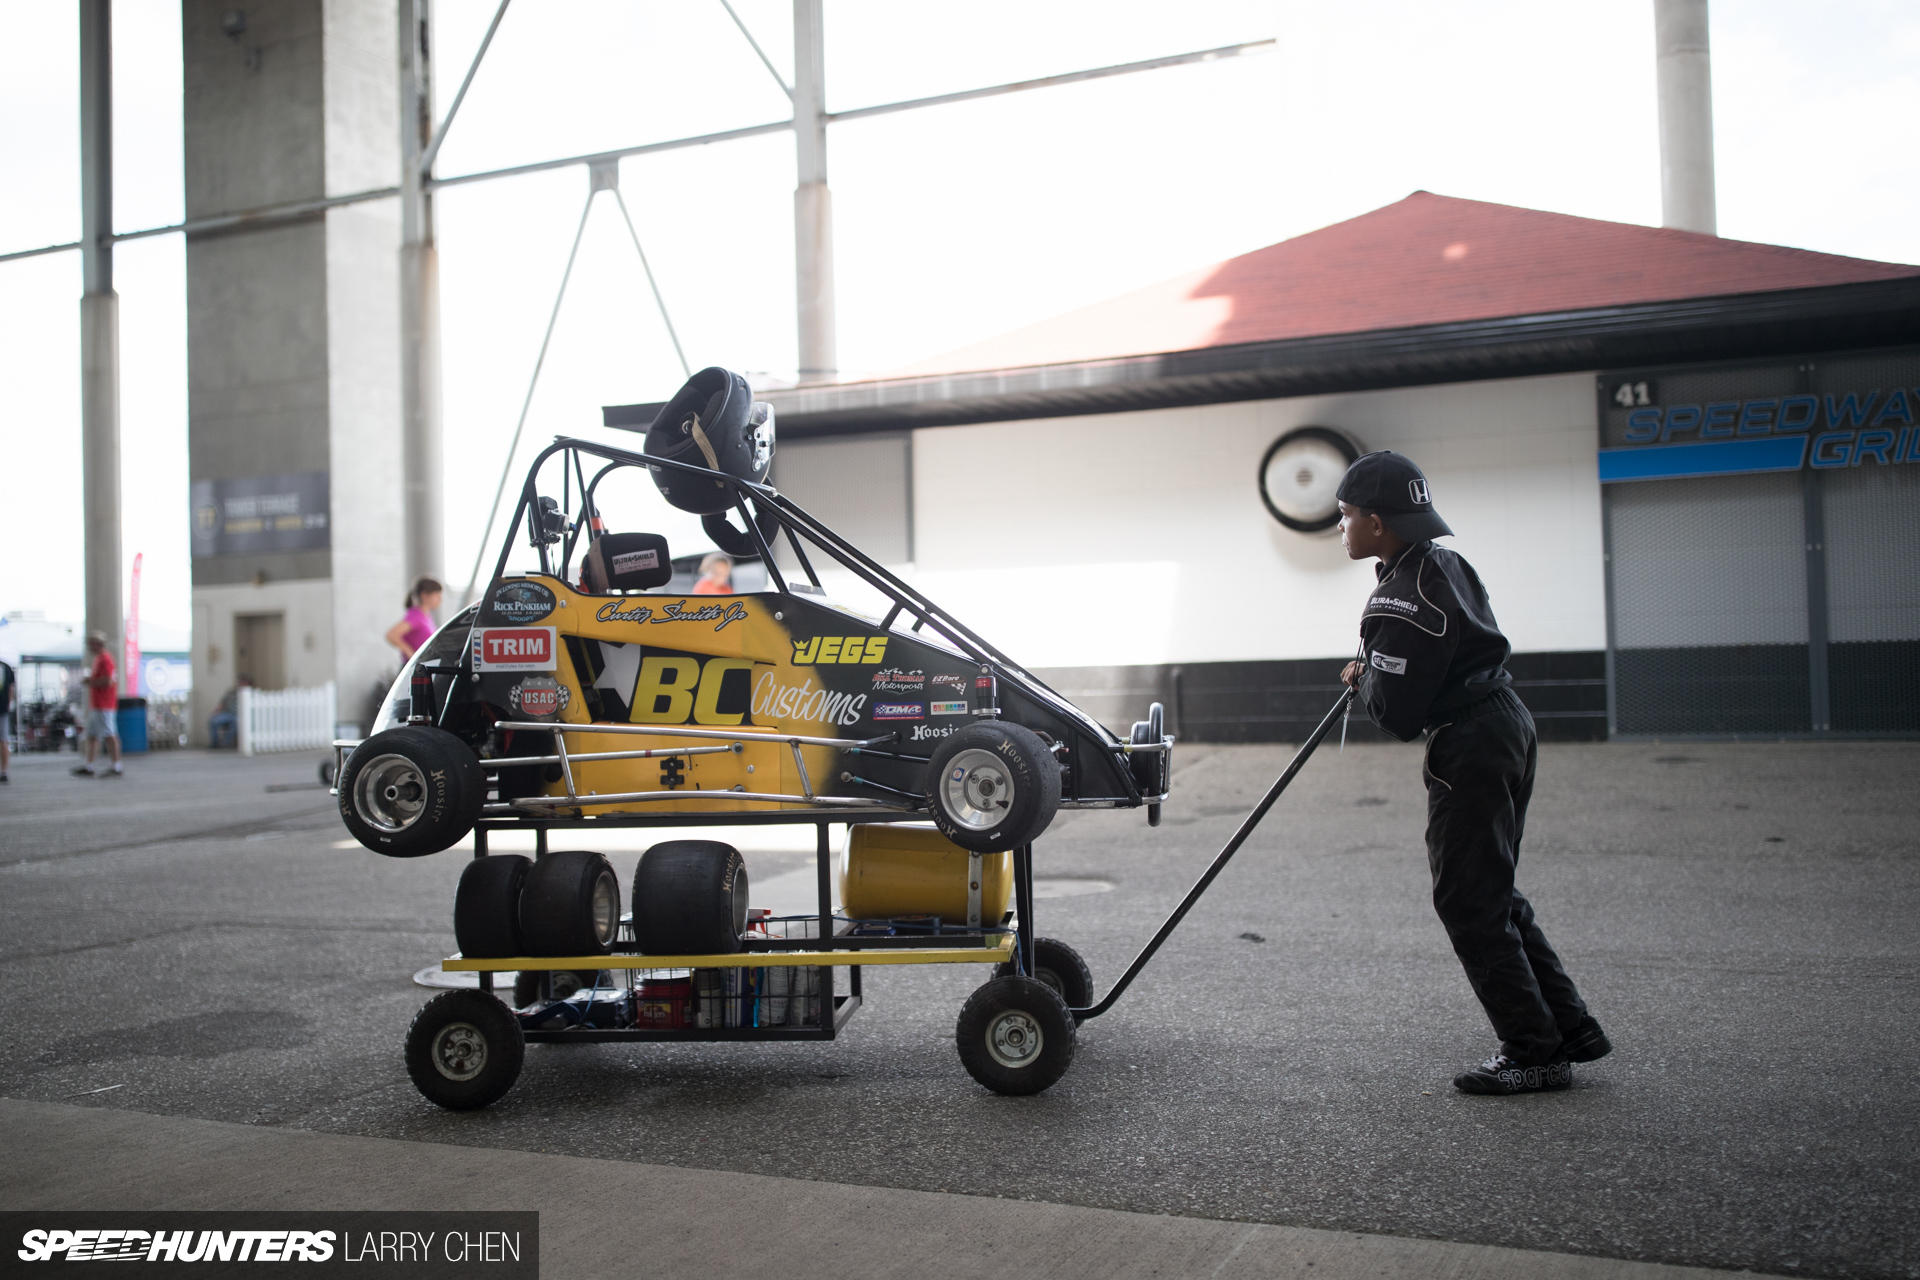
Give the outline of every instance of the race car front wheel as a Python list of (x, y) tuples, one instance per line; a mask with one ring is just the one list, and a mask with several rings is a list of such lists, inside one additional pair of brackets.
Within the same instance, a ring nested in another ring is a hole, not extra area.
[(337, 790), (341, 818), (351, 834), (365, 847), (391, 857), (414, 857), (440, 852), (466, 836), (478, 818), (486, 797), (487, 781), (475, 754), (458, 737), (437, 728), (408, 726), (379, 733), (354, 749), (341, 773)]
[(1047, 828), (1057, 811), (1061, 794), (1060, 764), (1036, 734), (1020, 725), (998, 720), (977, 722), (945, 739), (929, 761), (925, 784), (932, 820), (945, 837), (965, 849), (983, 852), (1003, 852), (1032, 842)]

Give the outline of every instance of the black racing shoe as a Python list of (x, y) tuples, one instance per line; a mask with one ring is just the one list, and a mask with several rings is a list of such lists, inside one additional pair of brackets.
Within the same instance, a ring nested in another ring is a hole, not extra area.
[(1572, 1062), (1583, 1063), (1594, 1061), (1609, 1054), (1612, 1048), (1610, 1041), (1596, 1020), (1589, 1015), (1583, 1018), (1574, 1031), (1563, 1039), (1560, 1052)]
[(1453, 1083), (1460, 1091), (1473, 1094), (1494, 1095), (1561, 1089), (1569, 1087), (1572, 1082), (1571, 1064), (1561, 1057), (1543, 1065), (1524, 1067), (1498, 1051), (1481, 1065), (1456, 1075)]

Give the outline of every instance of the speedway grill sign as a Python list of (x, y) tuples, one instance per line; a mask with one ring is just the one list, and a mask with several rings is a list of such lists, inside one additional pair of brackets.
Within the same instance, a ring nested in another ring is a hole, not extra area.
[(1920, 350), (1906, 349), (1780, 361), (1610, 372), (1599, 375), (1599, 478), (1603, 484), (1676, 478), (1900, 466), (1920, 462)]

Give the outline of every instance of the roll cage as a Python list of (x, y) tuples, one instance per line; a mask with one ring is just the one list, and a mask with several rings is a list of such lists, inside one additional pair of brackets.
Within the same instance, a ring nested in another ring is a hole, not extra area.
[[(567, 581), (583, 534), (590, 539), (603, 531), (595, 495), (604, 477), (623, 467), (675, 471), (711, 479), (732, 493), (734, 507), (766, 570), (771, 589), (784, 596), (794, 594), (774, 555), (774, 546), (783, 534), (810, 586), (824, 599), (825, 590), (803, 543), (809, 542), (886, 598), (891, 606), (877, 628), (891, 631), (904, 613), (915, 619), (909, 630), (917, 635), (931, 622), (939, 636), (970, 660), (992, 669), (999, 680), (1011, 680), (1117, 755), (1165, 751), (1165, 745), (1124, 742), (934, 602), (871, 559), (772, 486), (741, 480), (726, 473), (572, 437), (558, 436), (531, 463), (483, 600), (491, 598), (507, 575), (507, 563), (517, 534), (524, 521), (544, 575)], [(562, 495), (557, 504), (539, 494), (537, 480), (544, 465), (557, 454), (562, 456)], [(595, 457), (605, 462), (588, 478), (582, 458)], [(477, 610), (469, 629), (479, 626), (480, 614)], [(551, 550), (559, 548), (557, 565)]]

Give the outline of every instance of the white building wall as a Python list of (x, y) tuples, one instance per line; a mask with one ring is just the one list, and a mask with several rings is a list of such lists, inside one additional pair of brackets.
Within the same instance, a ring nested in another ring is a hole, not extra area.
[(198, 586), (193, 591), (192, 708), (191, 741), (195, 746), (207, 744), (207, 721), (227, 692), (235, 687), (239, 673), (234, 664), (234, 615), (282, 613), (284, 620), (286, 687), (314, 688), (334, 678), (333, 586), (325, 580), (306, 579), (250, 585)]
[(1499, 619), (1517, 651), (1598, 650), (1606, 643), (1594, 377), (1570, 375), (921, 430), (914, 437), (915, 582), (988, 639), (1025, 665), (1050, 667), (1333, 657), (1355, 648), (1359, 613), (1373, 578), (1371, 564), (1347, 561), (1335, 532), (1303, 536), (1276, 523), (1259, 500), (1257, 468), (1269, 444), (1291, 428), (1314, 423), (1345, 429), (1369, 449), (1391, 448), (1412, 457), (1430, 476), (1436, 507), (1459, 535), (1445, 542), (1472, 561), (1488, 586)]

